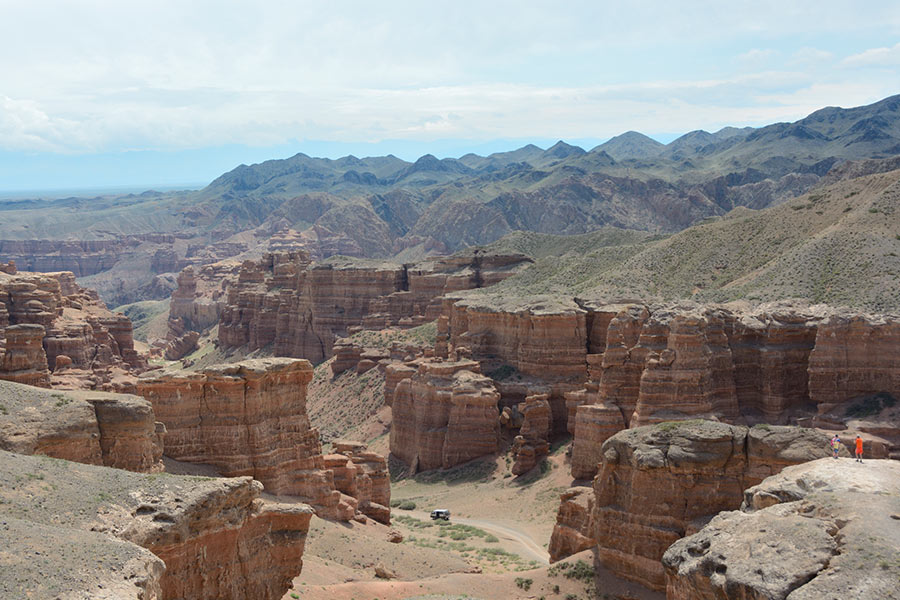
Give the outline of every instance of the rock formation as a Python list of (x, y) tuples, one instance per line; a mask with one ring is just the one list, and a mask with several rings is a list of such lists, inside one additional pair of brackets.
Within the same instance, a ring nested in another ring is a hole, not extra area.
[[(167, 456), (187, 462), (213, 465), (225, 476), (249, 475), (261, 482), (270, 494), (298, 497), (313, 505), (320, 516), (348, 521), (358, 509), (378, 514), (389, 491), (385, 492), (386, 463), (376, 455), (360, 450), (349, 457), (359, 474), (355, 479), (368, 481), (363, 495), (356, 497), (341, 493), (322, 455), (318, 430), (311, 427), (306, 410), (307, 385), (312, 378), (312, 367), (307, 360), (286, 358), (249, 359), (236, 363), (211, 366), (198, 371), (169, 371), (145, 374), (137, 384), (138, 392), (152, 403), (156, 416), (167, 428), (165, 452)], [(339, 478), (347, 475), (342, 471)]]
[(35, 324), (11, 325), (5, 328), (6, 344), (5, 352), (0, 363), (0, 379), (11, 381), (33, 386), (50, 387), (50, 373), (47, 367), (47, 358), (42, 345), (45, 332), (44, 326)]
[(863, 464), (824, 458), (819, 460), (790, 467), (745, 491), (741, 510), (719, 514), (698, 532), (674, 543), (663, 555), (667, 597), (671, 600), (694, 600), (723, 597), (786, 599), (851, 598), (867, 600), (900, 598), (897, 582), (900, 575), (900, 501), (900, 464), (893, 461), (869, 461)]
[(186, 333), (170, 341), (166, 346), (164, 350), (164, 358), (171, 361), (178, 360), (189, 354), (198, 348), (198, 342), (200, 337), (200, 333), (193, 331), (187, 331)]
[(150, 403), (142, 398), (126, 394), (116, 394), (93, 391), (75, 391), (55, 392), (0, 380), (0, 449), (26, 454), (39, 454), (89, 464), (101, 465), (142, 472), (162, 471), (163, 438), (165, 430), (161, 423), (156, 422)]
[[(270, 503), (259, 498), (262, 486), (248, 477), (228, 479), (135, 474), (120, 470), (0, 452), (0, 546), (16, 553), (31, 549), (28, 566), (0, 557), (0, 591), (15, 590), (15, 596), (57, 594), (61, 591), (91, 598), (229, 599), (252, 598), (276, 600), (283, 596), (302, 567), (302, 555), (312, 510), (304, 504)], [(39, 504), (31, 499), (40, 495)]]
[(830, 412), (836, 407), (870, 394), (884, 392), (900, 399), (900, 354), (897, 350), (900, 345), (900, 320), (883, 317), (866, 317), (862, 315), (834, 315), (823, 323), (818, 329), (814, 348), (809, 357), (809, 398), (817, 407), (820, 414)]
[(518, 412), (524, 416), (518, 436), (514, 439), (512, 450), (515, 459), (510, 471), (515, 475), (523, 474), (535, 467), (542, 458), (546, 456), (549, 451), (549, 441), (552, 429), (551, 411), (547, 393), (527, 397), (525, 402), (519, 405)]
[(135, 351), (131, 323), (125, 315), (112, 313), (97, 297), (96, 293), (78, 286), (71, 272), (41, 274), (20, 272), (14, 275), (0, 274), (0, 339), (5, 339), (5, 351), (0, 358), (0, 378), (28, 384), (69, 389), (102, 389), (112, 391), (133, 391), (134, 375), (147, 367), (146, 360)]
[[(312, 264), (309, 255), (302, 251), (268, 253), (259, 261), (245, 260), (234, 283), (229, 285), (219, 324), (219, 339), (224, 348), (245, 347), (251, 351), (271, 344), (274, 355), (306, 358), (317, 364), (333, 355), (335, 339), (346, 336), (351, 328), (413, 327), (434, 320), (440, 313), (440, 296), (446, 292), (489, 285), (513, 274), (531, 260), (521, 255), (450, 257), (416, 265), (336, 258)], [(179, 296), (188, 294), (188, 281), (184, 291), (178, 291)]]
[[(696, 529), (698, 522), (723, 510), (731, 510), (740, 506), (743, 490), (787, 466), (815, 459), (827, 453), (827, 434), (811, 429), (772, 426), (744, 427), (706, 421), (688, 421), (633, 428), (619, 432), (604, 443), (600, 471), (593, 484), (593, 507), (586, 531), (583, 516), (573, 520), (570, 502), (562, 502), (555, 552), (562, 553), (588, 539), (597, 540), (596, 555), (601, 563), (618, 575), (654, 589), (662, 590), (665, 584), (661, 556), (673, 542)], [(554, 554), (553, 559), (563, 558), (563, 554)]]
[(417, 369), (415, 374), (398, 382), (393, 392), (390, 444), (391, 454), (410, 465), (411, 471), (450, 467), (499, 450), (498, 393), (491, 379), (482, 375), (477, 362), (465, 359), (453, 361), (431, 358), (423, 358), (413, 362)]
[(572, 487), (560, 496), (560, 505), (557, 515), (557, 521), (552, 533), (548, 551), (552, 561), (556, 561), (596, 546), (597, 542), (593, 537), (594, 533), (591, 520), (594, 509), (594, 495), (591, 489), (586, 487)]
[(365, 444), (339, 440), (334, 442), (334, 454), (324, 455), (324, 464), (326, 468), (332, 470), (334, 475), (334, 485), (340, 492), (357, 500), (359, 512), (381, 523), (390, 524), (390, 478), (385, 458), (377, 453), (367, 451)]

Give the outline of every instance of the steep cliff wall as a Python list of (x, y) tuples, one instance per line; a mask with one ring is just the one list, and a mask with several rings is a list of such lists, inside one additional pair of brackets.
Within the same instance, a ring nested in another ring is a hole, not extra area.
[[(416, 265), (336, 258), (312, 265), (306, 252), (271, 252), (258, 261), (245, 261), (235, 282), (228, 286), (226, 299), (220, 311), (219, 340), (227, 348), (244, 346), (251, 350), (271, 345), (274, 355), (300, 357), (319, 362), (332, 356), (335, 339), (346, 336), (351, 328), (412, 327), (435, 319), (440, 311), (439, 297), (447, 291), (488, 285), (511, 275), (531, 260), (521, 255), (453, 257)], [(197, 295), (186, 287), (178, 296)]]
[(827, 452), (828, 434), (809, 429), (782, 427), (744, 427), (706, 421), (687, 421), (627, 429), (609, 438), (603, 445), (602, 462), (593, 486), (594, 498), (588, 538), (596, 540), (598, 561), (618, 575), (654, 589), (664, 590), (665, 582), (661, 557), (672, 543), (692, 531), (697, 520), (740, 506), (744, 489), (789, 465), (816, 459)]
[(491, 380), (480, 374), (478, 363), (471, 360), (444, 361), (440, 359), (418, 359), (416, 374), (397, 383), (393, 395), (390, 440), (391, 453), (410, 466), (412, 471), (454, 466), (474, 458), (495, 452), (499, 449), (498, 393)]
[[(61, 579), (66, 582), (66, 591), (103, 598), (220, 599), (258, 598), (262, 600), (280, 599), (302, 567), (302, 554), (312, 512), (307, 505), (270, 503), (259, 498), (263, 486), (249, 478), (221, 479), (136, 474), (116, 469), (43, 459), (0, 451), (0, 514), (6, 524), (14, 513), (16, 529), (0, 526), (0, 543), (4, 548), (39, 547), (32, 555), (42, 568), (1, 569), (0, 586), (9, 582), (10, 575), (17, 575), (16, 596), (44, 588), (47, 580)], [(165, 564), (164, 572), (160, 563), (141, 549), (149, 550)], [(51, 531), (38, 546), (38, 535)], [(40, 495), (40, 504), (31, 500)]]
[[(247, 360), (236, 363), (211, 366), (196, 372), (172, 371), (145, 374), (138, 382), (138, 393), (152, 402), (156, 416), (167, 428), (165, 455), (182, 461), (213, 465), (225, 476), (249, 475), (260, 481), (271, 494), (296, 496), (313, 505), (320, 516), (348, 521), (358, 510), (368, 509), (367, 502), (385, 507), (384, 474), (379, 470), (377, 458), (363, 451), (351, 458), (369, 481), (366, 497), (361, 499), (344, 494), (336, 488), (333, 471), (328, 468), (322, 454), (318, 430), (310, 426), (306, 408), (307, 386), (314, 372), (309, 362), (301, 359), (269, 358)], [(372, 505), (370, 512), (377, 513), (381, 508)]]

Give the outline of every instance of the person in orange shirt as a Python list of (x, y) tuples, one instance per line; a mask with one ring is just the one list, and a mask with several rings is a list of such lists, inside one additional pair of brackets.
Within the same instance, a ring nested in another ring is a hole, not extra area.
[(856, 443), (855, 449), (856, 461), (862, 463), (863, 449), (863, 440), (858, 434), (855, 441)]

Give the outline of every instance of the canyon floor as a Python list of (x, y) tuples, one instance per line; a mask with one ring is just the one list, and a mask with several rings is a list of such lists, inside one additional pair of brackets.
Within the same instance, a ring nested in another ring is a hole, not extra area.
[[(664, 596), (600, 573), (601, 590), (595, 590), (593, 580), (595, 569), (590, 551), (550, 566), (546, 549), (555, 520), (560, 494), (572, 484), (563, 443), (557, 444), (544, 466), (518, 477), (511, 476), (506, 454), (487, 460), (478, 460), (450, 469), (400, 479), (392, 483), (392, 526), (385, 526), (373, 522), (344, 524), (313, 518), (305, 551), (303, 570), (284, 599), (308, 598), (328, 600), (430, 598), (629, 598), (653, 600)], [(433, 508), (448, 508), (451, 512), (450, 522), (433, 522), (428, 515)], [(395, 577), (387, 580), (376, 576), (377, 566)], [(403, 540), (392, 544), (389, 540), (390, 532), (399, 532)]]

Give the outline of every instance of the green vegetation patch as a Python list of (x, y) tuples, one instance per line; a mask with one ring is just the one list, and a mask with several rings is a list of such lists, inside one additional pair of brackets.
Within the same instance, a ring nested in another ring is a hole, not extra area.
[(884, 392), (879, 393), (865, 397), (847, 408), (845, 412), (845, 416), (858, 418), (876, 415), (886, 408), (895, 406), (897, 401), (890, 393)]

